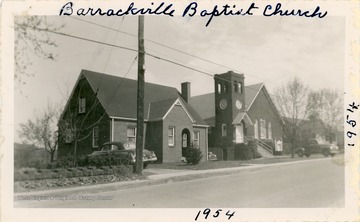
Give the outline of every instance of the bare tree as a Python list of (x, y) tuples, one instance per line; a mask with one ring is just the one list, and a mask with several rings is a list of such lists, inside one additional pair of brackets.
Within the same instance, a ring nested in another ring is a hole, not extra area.
[(48, 102), (48, 106), (46, 110), (42, 112), (36, 114), (34, 120), (28, 120), (26, 123), (20, 124), (19, 134), (22, 139), (24, 143), (31, 144), (40, 147), (44, 148), (50, 155), (50, 161), (53, 162), (54, 160), (54, 155), (57, 149), (58, 143), (58, 133), (57, 126), (59, 115), (59, 110), (57, 106), (55, 106)]
[(44, 16), (17, 16), (14, 23), (15, 37), (15, 79), (19, 85), (26, 84), (24, 78), (29, 77), (34, 75), (34, 73), (29, 72), (28, 67), (32, 65), (31, 57), (32, 55), (36, 56), (40, 58), (53, 60), (56, 59), (57, 55), (54, 51), (58, 45), (52, 36), (48, 33), (43, 31), (41, 32), (35, 29), (42, 29), (47, 30), (58, 31), (66, 25), (64, 23), (58, 24), (49, 21), (48, 17)]
[(307, 117), (307, 105), (309, 89), (297, 76), (292, 79), (284, 85), (278, 88), (275, 92), (275, 100), (279, 111), (282, 116), (285, 117), (286, 124), (284, 128), (284, 132), (291, 145), (291, 156), (294, 157), (294, 148), (300, 128), (304, 121)]
[(341, 123), (343, 118), (342, 114), (343, 100), (343, 96), (339, 93), (334, 90), (328, 89), (321, 89), (317, 91), (313, 91), (309, 94), (308, 103), (308, 109), (310, 115), (321, 120), (325, 135), (329, 138), (329, 142), (332, 143), (333, 141), (333, 135), (336, 131), (338, 127)]

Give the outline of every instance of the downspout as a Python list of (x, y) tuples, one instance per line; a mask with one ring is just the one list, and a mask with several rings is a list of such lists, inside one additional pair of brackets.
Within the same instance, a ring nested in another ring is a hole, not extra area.
[(111, 119), (111, 125), (110, 123), (111, 127), (110, 131), (111, 135), (110, 134), (111, 137), (111, 141), (114, 141), (114, 118)]
[(206, 154), (205, 152), (206, 156), (206, 162), (208, 162), (208, 136), (209, 138), (208, 131), (208, 127), (205, 127), (205, 137), (206, 135), (205, 144), (205, 150)]

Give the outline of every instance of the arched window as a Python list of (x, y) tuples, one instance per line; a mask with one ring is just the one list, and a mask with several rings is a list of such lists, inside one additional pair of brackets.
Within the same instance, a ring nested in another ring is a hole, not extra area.
[(258, 122), (259, 121), (255, 120), (254, 125), (254, 138), (258, 139), (259, 138), (258, 131)]
[(222, 88), (221, 84), (219, 82), (217, 85), (217, 93), (220, 94), (221, 94)]
[(223, 85), (223, 93), (226, 93), (227, 91), (227, 84), (225, 82)]
[(269, 122), (268, 125), (268, 139), (272, 139), (272, 129), (271, 122)]
[(242, 83), (240, 82), (238, 82), (238, 92), (241, 93), (242, 93), (242, 89), (243, 91), (242, 87)]
[(262, 139), (266, 139), (266, 120), (262, 119), (260, 119), (260, 138)]

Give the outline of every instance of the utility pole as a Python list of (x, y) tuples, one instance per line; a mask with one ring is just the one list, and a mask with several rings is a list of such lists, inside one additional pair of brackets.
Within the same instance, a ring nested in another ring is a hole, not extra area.
[(144, 36), (144, 16), (140, 15), (138, 18), (138, 73), (137, 106), (137, 117), (136, 150), (136, 173), (141, 174), (143, 170), (143, 153), (144, 143), (143, 139), (144, 131), (144, 75), (145, 71), (144, 67), (145, 61)]

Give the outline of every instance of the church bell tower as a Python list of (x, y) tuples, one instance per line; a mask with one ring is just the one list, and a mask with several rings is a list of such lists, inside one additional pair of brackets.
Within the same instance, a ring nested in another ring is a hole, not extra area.
[(227, 147), (232, 146), (236, 143), (240, 143), (244, 141), (245, 125), (242, 120), (246, 114), (245, 101), (245, 94), (244, 75), (236, 73), (230, 71), (223, 74), (217, 74), (214, 76), (215, 90), (215, 130), (216, 142), (217, 146), (222, 147)]

